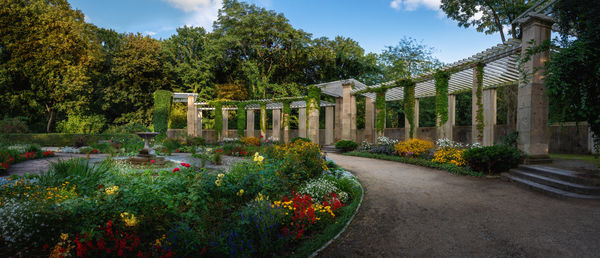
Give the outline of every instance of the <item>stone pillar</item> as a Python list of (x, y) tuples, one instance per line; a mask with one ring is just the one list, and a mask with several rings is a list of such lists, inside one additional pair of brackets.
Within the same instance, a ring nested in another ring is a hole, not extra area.
[(306, 131), (307, 133), (306, 126), (306, 108), (299, 108), (298, 111), (298, 136), (301, 137), (306, 138), (307, 136)]
[(221, 140), (225, 137), (229, 137), (228, 132), (228, 115), (229, 111), (224, 108), (222, 110), (222, 118), (223, 116), (222, 123), (222, 127)]
[(342, 134), (342, 128), (341, 119), (343, 110), (342, 105), (343, 107), (342, 102), (343, 104), (342, 98), (337, 97), (336, 99), (335, 108), (334, 113), (335, 111), (334, 117), (335, 129), (334, 138), (334, 142), (341, 140)]
[(246, 111), (246, 137), (254, 137), (254, 133), (255, 131), (254, 127), (255, 123), (254, 124), (255, 119), (254, 110), (249, 109), (247, 110)]
[(453, 140), (453, 129), (455, 125), (456, 117), (456, 96), (454, 95), (448, 95), (448, 119), (444, 125), (443, 126), (444, 134), (444, 138), (449, 138), (447, 139)]
[(333, 144), (334, 140), (334, 107), (329, 106), (325, 108), (325, 140), (324, 145), (328, 145)]
[(308, 117), (308, 138), (314, 143), (319, 144), (319, 115), (320, 107), (314, 102), (310, 101), (310, 107)]
[(199, 137), (203, 137), (203, 130), (202, 126), (203, 114), (202, 110), (197, 110), (197, 124), (196, 129), (198, 138)]
[[(375, 108), (374, 103), (372, 98), (366, 97), (365, 100), (365, 132), (364, 137), (367, 142), (372, 143), (374, 142), (375, 134)], [(376, 136), (381, 136), (378, 131)]]
[(495, 142), (494, 136), (495, 132), (497, 109), (497, 92), (495, 88), (493, 89), (488, 89), (484, 90), (482, 95), (483, 99), (484, 119), (484, 125), (483, 140), (482, 144), (485, 146), (490, 146), (494, 145), (494, 140)]
[(591, 128), (588, 123), (588, 149), (591, 154), (596, 154), (597, 152), (595, 148), (594, 147), (594, 140), (595, 136), (591, 130)]
[(478, 74), (479, 74), (477, 66), (479, 64), (474, 64), (472, 70), (473, 68), (473, 73), (472, 96), (472, 133), (471, 131), (472, 137), (472, 143), (481, 143), (483, 139), (483, 136), (477, 128), (477, 114), (479, 107), (477, 104), (478, 99), (477, 96), (477, 86), (479, 82), (478, 79)]
[(356, 99), (355, 95), (351, 95), (351, 99), (350, 100), (351, 104), (350, 109), (351, 114), (350, 116), (351, 120), (350, 127), (351, 132), (351, 136), (350, 140), (357, 142), (357, 118), (356, 114), (357, 112)]
[(284, 121), (283, 126), (283, 139), (284, 143), (288, 144), (290, 140), (289, 137), (289, 114), (286, 114), (282, 112), (282, 121)]
[(267, 137), (266, 131), (267, 125), (267, 119), (266, 108), (262, 108), (261, 106), (260, 113), (260, 139), (263, 141), (265, 141)]
[(415, 97), (414, 116), (414, 123), (415, 127), (413, 131), (413, 135), (410, 135), (410, 129), (411, 127), (409, 122), (406, 118), (406, 115), (405, 118), (405, 140), (411, 139), (413, 138), (417, 138), (417, 131), (419, 127), (419, 99)]
[(346, 140), (352, 140), (352, 132), (351, 128), (352, 118), (352, 107), (351, 109), (352, 103), (351, 99), (352, 97), (351, 92), (352, 88), (352, 84), (342, 84), (343, 88), (342, 111), (341, 118), (342, 134), (341, 139)]
[(187, 135), (190, 136), (197, 136), (197, 109), (195, 103), (195, 96), (189, 95), (188, 94), (187, 103)]
[[(547, 51), (532, 56), (527, 62), (522, 63), (522, 69), (531, 74), (525, 81), (520, 77), (518, 92), (517, 127), (519, 134), (519, 148), (534, 159), (539, 158), (538, 162), (550, 161), (548, 158), (549, 135), (548, 130), (548, 101), (546, 91), (546, 87), (543, 82), (545, 69), (543, 64), (548, 60), (549, 52)], [(551, 38), (551, 29), (552, 21), (537, 17), (529, 16), (520, 21), (521, 25), (523, 48), (522, 46), (521, 53), (524, 57), (528, 48), (532, 47), (531, 40), (536, 45)], [(525, 163), (532, 163), (531, 159), (527, 159)]]
[(274, 140), (281, 141), (280, 129), (281, 125), (281, 110), (279, 109), (273, 109), (273, 113), (272, 128), (272, 136)]

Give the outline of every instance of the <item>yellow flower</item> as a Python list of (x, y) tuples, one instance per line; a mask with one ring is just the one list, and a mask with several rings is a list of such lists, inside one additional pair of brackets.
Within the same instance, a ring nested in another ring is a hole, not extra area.
[(224, 177), (224, 175), (225, 174), (221, 173), (219, 174), (218, 175), (219, 180), (220, 179)]
[(128, 212), (124, 212), (120, 214), (121, 217), (125, 223), (126, 226), (130, 226), (131, 227), (136, 225), (137, 224), (137, 220), (134, 214), (129, 214)]
[(221, 179), (217, 179), (215, 182), (215, 183), (217, 186), (221, 186), (222, 182)]
[(237, 195), (241, 197), (244, 193), (244, 190), (242, 189), (241, 188), (237, 194)]
[(69, 235), (68, 233), (61, 233), (60, 239), (61, 237), (62, 241), (66, 241), (68, 239)]
[(106, 188), (105, 192), (109, 195), (111, 195), (117, 192), (118, 190), (118, 186), (114, 186), (112, 187)]

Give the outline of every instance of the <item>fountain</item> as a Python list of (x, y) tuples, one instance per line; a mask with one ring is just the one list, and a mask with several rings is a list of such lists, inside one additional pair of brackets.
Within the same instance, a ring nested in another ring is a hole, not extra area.
[(160, 165), (167, 163), (163, 157), (158, 157), (150, 152), (150, 140), (160, 133), (152, 132), (135, 132), (138, 136), (145, 140), (144, 146), (139, 152), (136, 156), (128, 158), (129, 162), (136, 164), (150, 164), (153, 159), (155, 164)]

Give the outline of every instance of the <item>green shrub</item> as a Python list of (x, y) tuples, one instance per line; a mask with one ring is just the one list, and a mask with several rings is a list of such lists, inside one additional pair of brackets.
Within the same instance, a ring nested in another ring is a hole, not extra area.
[(298, 141), (296, 142), (284, 145), (274, 145), (265, 150), (269, 166), (272, 166), (274, 170), (278, 171), (285, 179), (290, 187), (293, 188), (300, 186), (303, 181), (316, 177), (326, 168), (326, 164), (321, 155), (320, 149), (318, 145), (313, 143), (302, 141)]
[(67, 120), (65, 120), (58, 122), (57, 127), (58, 131), (64, 133), (97, 134), (101, 132), (105, 126), (106, 120), (103, 116), (99, 115), (88, 115), (90, 116), (82, 115), (69, 115)]
[(304, 137), (296, 137), (292, 139), (291, 142), (294, 143), (297, 141), (302, 140), (300, 141), (310, 142), (312, 141), (308, 138)]
[(135, 123), (128, 123), (130, 124), (120, 125), (115, 125), (111, 126), (106, 130), (102, 133), (107, 134), (132, 134), (138, 132), (147, 132), (151, 130), (147, 127), (141, 124)]
[(358, 147), (358, 144), (356, 142), (349, 140), (341, 140), (337, 142), (336, 141), (335, 148), (342, 150), (344, 152), (346, 152), (354, 150)]
[(153, 119), (154, 131), (163, 133), (167, 132), (169, 119), (170, 110), (172, 99), (172, 92), (164, 90), (159, 90), (154, 93), (154, 115)]
[(163, 144), (165, 148), (166, 148), (169, 155), (176, 150), (181, 147), (181, 145), (177, 140), (171, 139), (166, 139)]
[(516, 167), (522, 160), (524, 156), (522, 152), (516, 148), (504, 145), (497, 145), (493, 146), (490, 146), (474, 148), (465, 150), (462, 157), (466, 160), (468, 167), (472, 170), (481, 172), (491, 174), (507, 171), (511, 168)]
[(24, 118), (22, 117), (17, 117), (11, 118), (5, 117), (4, 119), (0, 120), (0, 133), (6, 134), (21, 133), (27, 133), (29, 130), (26, 123)]
[(42, 173), (37, 177), (40, 185), (47, 187), (56, 187), (67, 181), (69, 181), (72, 185), (77, 186), (78, 191), (83, 194), (89, 194), (93, 192), (101, 179), (109, 172), (110, 166), (106, 163), (102, 163), (98, 165), (93, 165), (85, 159), (72, 159), (65, 161), (59, 161), (56, 163), (52, 163), (50, 169), (46, 172)]
[[(89, 146), (101, 140), (109, 140), (113, 139), (113, 142), (123, 143), (121, 144), (130, 143), (142, 143), (142, 139), (134, 134), (72, 134), (53, 133), (49, 134), (0, 134), (0, 143), (8, 145), (33, 143), (42, 146), (52, 146), (56, 147), (80, 145), (81, 146)], [(74, 143), (79, 142), (78, 145)]]
[(197, 146), (204, 145), (205, 143), (205, 139), (201, 137), (195, 137), (185, 136), (185, 137), (182, 144), (186, 146)]
[(518, 131), (515, 131), (508, 134), (504, 137), (500, 141), (502, 145), (504, 145), (516, 148), (518, 147)]
[(169, 117), (168, 128), (171, 129), (182, 129), (186, 128), (187, 124), (187, 106), (182, 103), (174, 103), (171, 110)]

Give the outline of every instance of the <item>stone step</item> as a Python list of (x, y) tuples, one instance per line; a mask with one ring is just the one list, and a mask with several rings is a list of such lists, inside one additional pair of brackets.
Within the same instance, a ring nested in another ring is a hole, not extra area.
[(340, 150), (335, 148), (335, 146), (331, 145), (325, 145), (327, 146), (322, 146), (321, 148), (322, 152), (331, 153), (341, 153), (341, 151)]
[(542, 175), (516, 169), (511, 169), (510, 172), (511, 175), (541, 184), (549, 186), (560, 189), (565, 191), (587, 195), (600, 195), (600, 187), (594, 186), (584, 185), (570, 182)]
[(543, 176), (557, 179), (577, 184), (591, 186), (600, 186), (600, 177), (597, 175), (580, 173), (573, 171), (561, 169), (558, 168), (540, 165), (520, 165), (518, 168), (519, 170), (536, 174)]
[(538, 183), (524, 178), (518, 177), (509, 173), (502, 173), (502, 179), (510, 181), (517, 183), (517, 184), (542, 193), (558, 197), (562, 197), (582, 199), (591, 200), (596, 200), (600, 201), (600, 195), (588, 195), (576, 193), (571, 192), (563, 190), (550, 186), (543, 184)]

